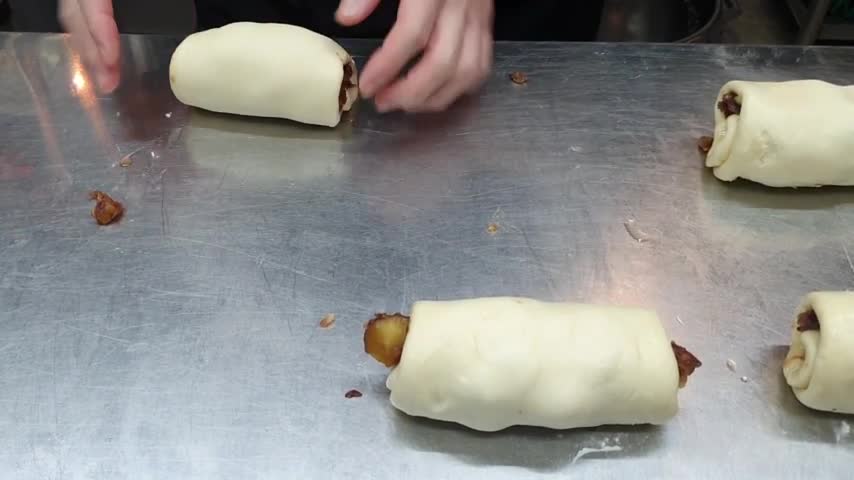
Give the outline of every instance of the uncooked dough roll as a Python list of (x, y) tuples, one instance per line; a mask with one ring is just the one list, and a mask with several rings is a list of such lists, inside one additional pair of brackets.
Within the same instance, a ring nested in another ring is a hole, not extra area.
[(298, 26), (281, 24), (241, 22), (189, 35), (178, 47), (172, 57), (170, 68), (170, 82), (175, 96), (185, 104), (217, 112), (254, 116), (283, 118), (305, 123), (332, 127), (339, 123), (342, 111), (349, 111), (358, 96), (356, 67), (350, 55), (332, 39)]
[(722, 86), (715, 104), (715, 130), (714, 141), (706, 159), (706, 166), (714, 168), (714, 175), (723, 181), (732, 181), (739, 177), (774, 187), (810, 187), (826, 185), (854, 185), (854, 86), (839, 86), (816, 80), (781, 82), (756, 82), (732, 81)]
[(808, 407), (819, 410), (853, 414), (854, 410), (854, 292), (813, 292), (806, 296), (794, 323), (791, 346), (783, 366), (783, 373), (798, 400)]
[[(678, 348), (693, 359), (691, 371), (700, 364), (692, 355), (669, 341), (656, 314), (649, 310), (564, 303), (548, 303), (529, 299), (500, 297), (440, 302), (419, 302), (414, 305), (399, 360), (387, 380), (392, 405), (407, 414), (454, 422), (482, 431), (497, 431), (513, 425), (527, 425), (561, 429), (612, 424), (662, 424), (675, 415), (678, 409), (677, 394), (680, 384), (680, 373), (675, 354)], [(366, 333), (366, 351), (373, 348), (372, 341), (369, 323)], [(407, 318), (396, 314), (393, 319)]]

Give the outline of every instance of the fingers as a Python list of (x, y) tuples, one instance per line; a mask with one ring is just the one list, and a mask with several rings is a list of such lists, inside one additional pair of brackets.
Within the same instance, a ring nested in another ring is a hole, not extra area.
[(486, 78), (491, 69), (492, 63), (492, 37), (488, 32), (478, 28), (468, 28), (465, 35), (462, 51), (452, 79), (426, 101), (419, 110), (424, 111), (441, 111), (446, 109), (455, 101), (462, 96), (477, 90)]
[(119, 34), (114, 16), (112, 2), (111, 0), (78, 0), (82, 14), (85, 19), (99, 52), (101, 61), (109, 67), (116, 67), (119, 61)]
[(419, 110), (430, 97), (450, 80), (456, 72), (463, 44), (466, 25), (466, 3), (458, 1), (448, 1), (445, 5), (438, 17), (430, 42), (425, 53), (417, 65), (404, 77), (382, 91), (377, 95), (376, 102), (379, 111), (386, 111), (397, 108), (408, 110)]
[(352, 26), (362, 22), (376, 9), (381, 0), (341, 0), (335, 15), (337, 23), (346, 26)]
[[(445, 0), (401, 0), (396, 22), (380, 49), (375, 53), (364, 68), (360, 81), (361, 94), (366, 98), (372, 97), (396, 78), (407, 63), (427, 46), (437, 18)], [(465, 3), (458, 0), (448, 0), (448, 3)]]
[(71, 42), (74, 48), (80, 55), (85, 64), (90, 65), (97, 65), (99, 62), (99, 55), (93, 39), (86, 24), (76, 0), (60, 0), (59, 7), (59, 19), (65, 31), (69, 33)]
[(112, 4), (110, 0), (61, 0), (59, 4), (59, 18), (64, 28), (70, 35), (71, 42), (76, 51), (80, 54), (83, 61), (91, 70), (101, 90), (109, 92), (115, 89), (119, 80), (119, 41), (118, 30), (112, 15)]

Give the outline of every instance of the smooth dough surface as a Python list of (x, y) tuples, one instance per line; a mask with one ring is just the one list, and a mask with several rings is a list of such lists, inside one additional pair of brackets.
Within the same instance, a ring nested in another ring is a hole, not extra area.
[(656, 314), (648, 310), (566, 303), (549, 303), (520, 298), (497, 297), (441, 302), (418, 302), (413, 307), (409, 329), (400, 362), (386, 379), (393, 405), (407, 414), (454, 422), (482, 431), (497, 431), (513, 425), (527, 425), (561, 429), (613, 424), (661, 424), (676, 415), (679, 375), (672, 347)]
[(797, 331), (797, 319), (793, 327), (792, 342), (783, 367), (783, 372), (787, 382), (800, 402), (808, 407), (818, 410), (854, 414), (854, 292), (813, 292), (806, 297), (797, 313), (813, 309), (819, 321), (820, 329), (801, 332)]
[[(854, 185), (854, 86), (839, 86), (816, 80), (801, 80), (784, 82), (756, 82), (732, 81), (722, 87), (715, 102), (715, 132), (713, 145), (707, 156), (706, 166), (714, 168), (714, 173), (720, 180), (729, 181), (742, 178), (774, 187), (810, 187), (826, 185)], [(726, 117), (716, 105), (726, 93), (734, 93), (741, 106), (740, 113)]]
[(170, 66), (170, 82), (174, 94), (182, 103), (217, 112), (264, 117), (284, 118), (304, 123), (333, 127), (340, 123), (341, 111), (348, 111), (358, 97), (358, 86), (348, 88), (346, 101), (342, 108), (339, 101), (344, 75), (344, 65), (350, 65), (352, 70), (351, 83), (357, 84), (356, 67), (350, 55), (332, 39), (298, 26), (282, 24), (240, 22), (190, 35), (181, 43), (173, 54)]

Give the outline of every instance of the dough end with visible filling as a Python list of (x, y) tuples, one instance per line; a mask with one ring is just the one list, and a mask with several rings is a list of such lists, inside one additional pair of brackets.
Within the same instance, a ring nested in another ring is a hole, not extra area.
[(170, 84), (177, 99), (185, 104), (215, 112), (262, 117), (281, 118), (309, 124), (333, 127), (339, 124), (342, 113), (350, 110), (359, 97), (358, 72), (352, 57), (332, 39), (298, 26), (270, 23), (239, 22), (192, 34), (181, 43), (173, 54), (170, 66)]
[(792, 339), (790, 348), (783, 365), (783, 374), (788, 384), (799, 401), (806, 406), (818, 410), (854, 414), (854, 292), (814, 292), (807, 295), (797, 313), (792, 328)]

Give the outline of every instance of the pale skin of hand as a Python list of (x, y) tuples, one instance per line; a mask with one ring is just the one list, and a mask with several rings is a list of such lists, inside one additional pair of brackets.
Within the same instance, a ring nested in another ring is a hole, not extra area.
[[(401, 0), (395, 24), (382, 45), (369, 60), (360, 75), (360, 91), (365, 98), (374, 98), (379, 111), (403, 110), (412, 112), (444, 110), (460, 97), (477, 89), (491, 72), (493, 57), (492, 25), (494, 12), (493, 0)], [(120, 58), (119, 36), (111, 0), (59, 0), (59, 17), (73, 44), (95, 77), (100, 90), (112, 92), (119, 84)], [(336, 14), (337, 21), (343, 25), (355, 25), (365, 20), (376, 8), (381, 0), (342, 0)], [(412, 69), (403, 74), (405, 66), (419, 54), (420, 59)]]
[[(397, 20), (382, 45), (369, 60), (360, 75), (360, 89), (363, 97), (374, 98), (379, 111), (403, 110), (412, 112), (444, 110), (460, 97), (477, 89), (491, 72), (493, 57), (493, 28), (494, 0), (400, 0)], [(342, 0), (336, 15), (337, 21), (343, 25), (354, 25), (360, 23), (374, 11), (381, 0)], [(406, 65), (419, 54), (423, 54), (415, 66), (406, 73), (402, 72)]]
[(120, 45), (118, 28), (114, 18), (112, 0), (59, 0), (58, 9), (59, 19), (63, 27), (70, 35), (70, 39), (75, 50), (80, 53), (81, 58), (95, 78), (99, 88), (105, 92), (111, 92), (118, 86), (120, 69)]

